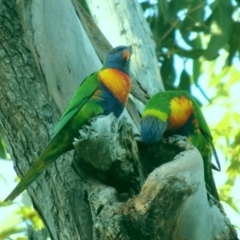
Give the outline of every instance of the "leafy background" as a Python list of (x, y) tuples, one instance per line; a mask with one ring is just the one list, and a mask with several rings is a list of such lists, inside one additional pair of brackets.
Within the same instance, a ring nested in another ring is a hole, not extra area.
[[(232, 222), (239, 228), (240, 216), (240, 195), (238, 190), (240, 186), (239, 169), (240, 157), (240, 131), (239, 127), (240, 117), (240, 38), (240, 0), (180, 0), (157, 0), (140, 1), (144, 15), (147, 20), (152, 31), (156, 46), (156, 53), (159, 63), (159, 68), (166, 90), (179, 89), (187, 90), (196, 96), (212, 131), (214, 141), (222, 166), (222, 172), (214, 174), (219, 191), (219, 194), (225, 209)], [(2, 214), (1, 224), (0, 239), (6, 238), (13, 234), (18, 233), (14, 239), (26, 239), (26, 229), (30, 224), (36, 229), (41, 229), (43, 225), (31, 205), (26, 193), (20, 202), (12, 204), (0, 203), (0, 213), (7, 209), (12, 213), (8, 216)], [(0, 176), (0, 184), (3, 185), (1, 198), (5, 198), (6, 189), (12, 188), (6, 183), (7, 179), (14, 178), (15, 174), (9, 161), (1, 160), (0, 169), (5, 169)], [(9, 158), (4, 150), (4, 143), (0, 136), (0, 158), (4, 159)], [(87, 6), (83, 0), (79, 1), (87, 10)]]

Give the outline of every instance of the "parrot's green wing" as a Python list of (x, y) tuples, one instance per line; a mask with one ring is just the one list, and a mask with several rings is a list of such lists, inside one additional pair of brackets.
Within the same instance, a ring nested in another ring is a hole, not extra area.
[(94, 93), (97, 89), (99, 83), (98, 82), (98, 72), (95, 72), (89, 76), (85, 79), (84, 80), (74, 95), (64, 112), (59, 122), (55, 128), (53, 135), (50, 142), (52, 142), (52, 141), (60, 131), (69, 121), (79, 110), (88, 100)]
[(217, 165), (217, 168), (216, 166), (212, 164), (212, 167), (214, 170), (221, 171), (221, 167), (217, 154), (216, 150), (214, 146), (212, 136), (207, 133), (209, 132), (204, 131), (200, 126), (200, 130), (203, 135), (208, 141), (211, 146), (212, 150), (212, 152), (216, 161)]
[(202, 113), (198, 104), (193, 97), (189, 95), (190, 99), (191, 98), (194, 105), (195, 113), (196, 113), (196, 117), (198, 120), (199, 124), (199, 128), (201, 132), (206, 139), (209, 143), (211, 146), (218, 168), (217, 167), (213, 165), (214, 169), (220, 171), (221, 169), (220, 163), (214, 146), (213, 143), (213, 141), (211, 133), (207, 123)]

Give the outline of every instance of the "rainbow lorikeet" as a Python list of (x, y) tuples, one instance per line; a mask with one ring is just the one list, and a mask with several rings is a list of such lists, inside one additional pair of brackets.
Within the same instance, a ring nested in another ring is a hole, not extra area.
[(160, 92), (156, 94), (150, 99), (145, 108), (142, 116), (141, 125), (141, 134), (143, 143), (148, 144), (154, 144), (158, 143), (162, 136), (177, 135), (186, 136), (193, 145), (198, 149), (202, 156), (204, 163), (204, 176), (208, 191), (219, 201), (219, 197), (217, 191), (213, 177), (212, 169), (211, 156), (212, 152), (213, 152), (217, 161), (220, 170), (220, 167), (214, 146), (213, 147), (212, 137), (209, 128), (197, 102), (187, 91), (166, 91), (164, 92)]
[(99, 115), (107, 115), (113, 112), (116, 117), (119, 117), (123, 111), (128, 99), (129, 91), (130, 93), (131, 83), (129, 73), (131, 51), (131, 47), (122, 46), (118, 46), (109, 53), (103, 66), (99, 71), (95, 72), (86, 78), (79, 87), (63, 114), (55, 129), (54, 133), (46, 148), (37, 160), (33, 164), (18, 184), (10, 194), (4, 201), (8, 201), (13, 200), (23, 191), (46, 169), (58, 158), (65, 152), (73, 149), (72, 140), (79, 135), (79, 129), (92, 118)]

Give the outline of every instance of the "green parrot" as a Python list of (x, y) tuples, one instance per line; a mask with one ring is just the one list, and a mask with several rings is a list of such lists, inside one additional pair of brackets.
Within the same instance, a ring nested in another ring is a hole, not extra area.
[(119, 117), (123, 111), (128, 99), (131, 87), (131, 83), (129, 73), (131, 51), (131, 47), (123, 46), (118, 46), (109, 53), (103, 66), (99, 71), (95, 72), (86, 78), (79, 87), (68, 105), (55, 129), (52, 137), (46, 148), (37, 160), (33, 164), (14, 189), (4, 201), (12, 201), (23, 191), (46, 169), (65, 152), (66, 152), (74, 148), (72, 144), (74, 138), (78, 137), (80, 128), (92, 118), (101, 115), (107, 115), (113, 112), (116, 117)]
[(141, 121), (141, 135), (143, 143), (151, 145), (158, 143), (162, 136), (179, 135), (186, 136), (193, 145), (198, 149), (202, 156), (204, 164), (204, 172), (205, 182), (207, 186), (207, 190), (219, 201), (218, 193), (215, 184), (212, 171), (211, 155), (214, 154), (220, 171), (220, 166), (214, 146), (212, 141), (212, 137), (206, 121), (195, 99), (186, 91), (166, 91), (164, 92), (160, 92), (154, 95), (149, 101), (144, 110)]

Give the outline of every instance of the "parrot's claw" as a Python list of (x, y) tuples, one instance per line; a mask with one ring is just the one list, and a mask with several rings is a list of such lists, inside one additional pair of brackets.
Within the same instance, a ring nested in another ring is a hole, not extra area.
[(134, 137), (137, 142), (143, 142), (142, 139), (141, 135), (137, 133), (134, 133)]
[(169, 136), (169, 140), (171, 144), (177, 144), (180, 140), (186, 142), (188, 142), (188, 138), (184, 136), (178, 135), (174, 135), (170, 137)]
[(187, 150), (192, 146), (189, 142), (187, 137), (179, 135), (174, 135), (168, 138), (168, 143), (173, 145), (177, 146), (182, 149)]

